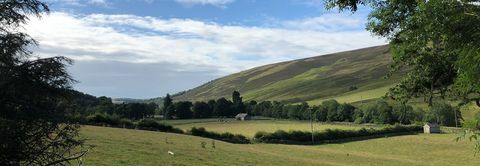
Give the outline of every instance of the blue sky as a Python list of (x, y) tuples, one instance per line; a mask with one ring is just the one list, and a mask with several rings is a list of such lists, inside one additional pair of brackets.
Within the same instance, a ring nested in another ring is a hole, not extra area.
[(38, 19), (32, 19), (26, 27), (27, 32), (40, 42), (40, 46), (34, 50), (39, 57), (66, 56), (76, 61), (69, 69), (73, 77), (79, 81), (73, 88), (97, 96), (141, 98), (152, 98), (193, 88), (213, 79), (254, 67), (277, 62), (384, 44), (385, 40), (373, 36), (364, 29), (369, 8), (363, 8), (357, 13), (340, 13), (336, 10), (328, 11), (324, 9), (322, 0), (46, 0), (53, 12)]

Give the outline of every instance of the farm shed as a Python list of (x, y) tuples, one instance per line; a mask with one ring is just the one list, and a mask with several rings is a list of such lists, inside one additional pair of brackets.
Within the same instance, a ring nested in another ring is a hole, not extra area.
[(235, 118), (237, 120), (243, 120), (241, 121), (246, 120), (250, 120), (251, 118), (251, 116), (246, 113), (240, 113), (236, 115)]
[(440, 133), (440, 126), (436, 123), (427, 123), (423, 126), (424, 130), (424, 133)]

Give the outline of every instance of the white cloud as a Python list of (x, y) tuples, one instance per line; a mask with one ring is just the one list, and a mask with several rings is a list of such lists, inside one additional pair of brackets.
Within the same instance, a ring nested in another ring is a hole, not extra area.
[(365, 25), (366, 21), (365, 19), (357, 15), (339, 14), (326, 14), (316, 17), (311, 17), (299, 20), (294, 20), (281, 22), (282, 25), (286, 27), (295, 29), (304, 30), (327, 31), (345, 31), (363, 29)]
[(177, 2), (181, 4), (189, 6), (196, 5), (211, 5), (220, 7), (224, 7), (228, 4), (232, 3), (236, 0), (174, 0)]
[(86, 6), (87, 4), (101, 6), (109, 6), (109, 2), (106, 0), (45, 0), (45, 2), (50, 3), (57, 4), (61, 4), (77, 6)]
[(284, 25), (298, 24), (298, 27), (281, 26), (276, 28), (233, 26), (187, 19), (163, 19), (151, 17), (143, 17), (132, 15), (110, 15), (98, 14), (83, 16), (74, 15), (66, 13), (55, 12), (38, 20), (34, 19), (27, 27), (28, 32), (41, 43), (37, 53), (42, 56), (50, 56), (63, 55), (79, 61), (114, 61), (130, 63), (161, 63), (176, 64), (176, 71), (186, 71), (213, 70), (220, 75), (224, 75), (264, 64), (348, 50), (376, 45), (384, 44), (385, 41), (371, 36), (368, 32), (361, 30), (332, 31), (324, 28), (312, 29), (301, 27), (319, 26), (332, 23), (344, 26), (354, 26), (358, 22), (354, 20), (342, 20), (338, 21), (321, 18), (315, 18), (288, 22)]
[(96, 5), (100, 5), (104, 6), (108, 5), (108, 4), (106, 0), (89, 0), (88, 3)]

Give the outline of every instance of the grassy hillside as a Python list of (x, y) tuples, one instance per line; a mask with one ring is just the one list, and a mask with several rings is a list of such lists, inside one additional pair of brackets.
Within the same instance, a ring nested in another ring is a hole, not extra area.
[[(425, 134), (391, 137), (343, 143), (310, 146), (294, 145), (262, 144), (232, 144), (219, 141), (215, 141), (215, 148), (212, 148), (212, 140), (193, 136), (138, 130), (84, 126), (81, 130), (81, 136), (87, 139), (87, 144), (96, 146), (83, 158), (84, 165), (480, 165), (480, 159), (473, 154), (473, 144), (465, 141), (459, 142), (454, 142), (455, 134)], [(168, 151), (174, 152), (175, 156), (168, 155)], [(206, 142), (206, 148), (201, 147), (202, 142)]]
[[(398, 74), (387, 80), (383, 78), (388, 73), (388, 67), (391, 62), (388, 46), (377, 46), (368, 48), (302, 59), (267, 65), (251, 69), (220, 78), (188, 91), (174, 98), (177, 100), (202, 100), (215, 99), (221, 97), (226, 97), (230, 98), (232, 91), (239, 90), (245, 100), (272, 100), (292, 102), (308, 101), (316, 104), (324, 99), (333, 98), (344, 96), (341, 100), (345, 102), (353, 102), (366, 99), (377, 98), (384, 95), (386, 91), (393, 83), (398, 81)], [(351, 87), (359, 88), (352, 91)]]

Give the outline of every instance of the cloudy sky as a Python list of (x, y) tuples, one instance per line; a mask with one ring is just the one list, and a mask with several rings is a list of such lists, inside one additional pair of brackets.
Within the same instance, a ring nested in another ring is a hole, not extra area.
[(74, 85), (75, 89), (97, 96), (140, 98), (152, 98), (193, 88), (213, 79), (254, 67), (271, 63), (378, 45), (384, 44), (385, 40), (373, 36), (364, 29), (369, 8), (363, 8), (357, 13), (340, 13), (336, 10), (328, 11), (324, 9), (322, 0), (47, 0), (52, 12), (41, 19), (32, 19), (25, 28), (41, 45), (34, 50), (39, 57), (65, 56), (75, 60), (74, 65), (68, 68), (78, 83)]

